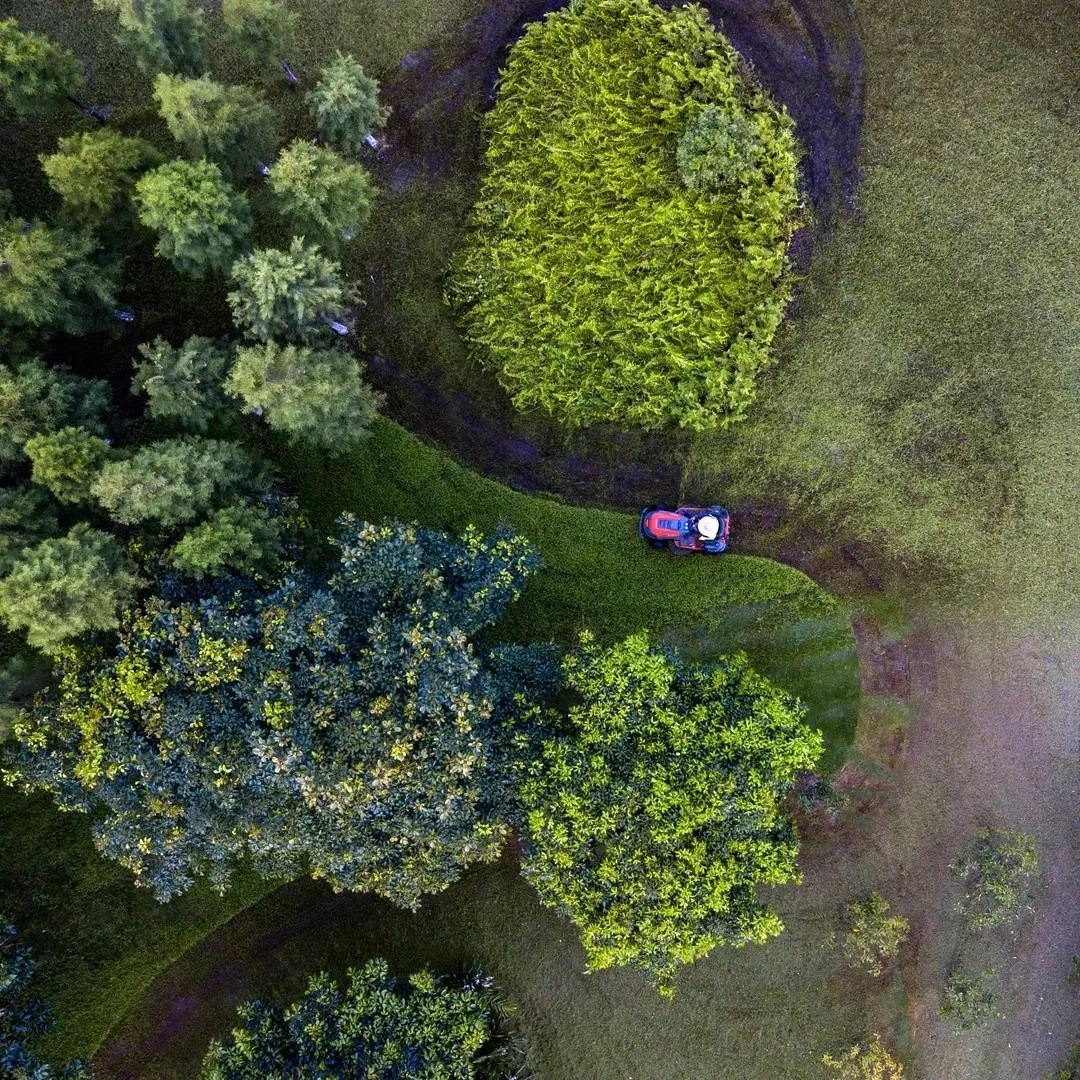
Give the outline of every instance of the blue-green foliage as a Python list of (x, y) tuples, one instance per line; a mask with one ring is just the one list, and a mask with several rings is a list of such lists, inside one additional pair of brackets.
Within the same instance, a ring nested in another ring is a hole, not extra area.
[(224, 887), (236, 858), (246, 856), (268, 877), (308, 872), (341, 888), (374, 891), (408, 907), (454, 880), (466, 864), (496, 857), (506, 832), (496, 734), (514, 701), (514, 688), (500, 683), (527, 669), (504, 654), (489, 667), (475, 651), (469, 637), (497, 620), (540, 560), (529, 543), (504, 531), (487, 538), (471, 530), (458, 541), (443, 533), (390, 523), (374, 525), (343, 519), (337, 568), (328, 578), (294, 569), (268, 590), (237, 582), (195, 595), (159, 596), (123, 619), (118, 648), (107, 658), (69, 649), (62, 654), (60, 682), (14, 730), (19, 740), (11, 780), (53, 793), (61, 807), (95, 813), (95, 839), (103, 854), (123, 864), (163, 900), (185, 891), (200, 874)]
[(29, 950), (16, 939), (15, 927), (0, 917), (0, 1075), (7, 1080), (52, 1080), (55, 1076), (69, 1080), (90, 1080), (92, 1073), (82, 1062), (72, 1062), (59, 1073), (38, 1061), (26, 1046), (27, 1041), (45, 1032), (51, 1025), (49, 1010), (41, 1001), (30, 996), (29, 985), (34, 968)]
[(370, 1077), (427, 1080), (468, 1080), (509, 1076), (507, 1046), (497, 1036), (501, 1010), (486, 977), (471, 978), (460, 988), (445, 986), (428, 973), (413, 975), (405, 987), (392, 978), (385, 960), (376, 959), (349, 973), (344, 990), (325, 972), (313, 977), (303, 998), (286, 1008), (256, 1000), (239, 1006), (240, 1024), (226, 1041), (212, 1043), (203, 1065), (202, 1080), (265, 1080), (270, 1077), (312, 1080)]

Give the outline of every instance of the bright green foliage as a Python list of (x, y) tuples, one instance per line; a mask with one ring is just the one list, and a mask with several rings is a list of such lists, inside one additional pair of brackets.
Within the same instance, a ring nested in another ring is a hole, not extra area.
[(390, 110), (380, 105), (378, 99), (379, 83), (366, 74), (360, 64), (351, 56), (340, 53), (324, 70), (316, 87), (305, 96), (322, 138), (337, 145), (346, 153), (357, 154), (363, 149), (365, 135), (386, 123)]
[(38, 221), (26, 222), (17, 218), (0, 219), (0, 316), (15, 323), (37, 327), (48, 326), (74, 333), (86, 331), (103, 311), (115, 304), (116, 270), (98, 265), (91, 260), (98, 244), (88, 232), (50, 227)]
[(77, 93), (83, 84), (82, 66), (73, 54), (41, 34), (21, 30), (16, 19), (0, 19), (0, 101), (17, 119), (24, 120), (48, 109), (67, 96)]
[(297, 19), (297, 13), (290, 10), (279, 0), (223, 0), (221, 10), (232, 49), (252, 66), (285, 58), (293, 44)]
[(708, 104), (692, 117), (677, 146), (677, 161), (682, 182), (691, 190), (716, 197), (752, 184), (760, 167), (758, 158), (763, 146), (763, 134), (753, 116)]
[(205, 431), (209, 420), (225, 403), (222, 384), (229, 361), (229, 354), (209, 339), (201, 336), (192, 336), (176, 348), (161, 337), (138, 347), (143, 359), (136, 362), (132, 382), (132, 392), (148, 396), (148, 414), (156, 420), (176, 422), (195, 431)]
[(47, 652), (56, 652), (67, 640), (89, 632), (111, 630), (119, 625), (121, 612), (131, 600), (139, 582), (115, 539), (85, 523), (78, 523), (63, 537), (45, 540), (34, 547), (25, 549), (8, 574), (0, 582), (0, 615), (12, 630), (26, 628), (28, 644)]
[(224, 387), (228, 393), (241, 399), (248, 408), (265, 411), (268, 424), (296, 439), (320, 444), (329, 448), (346, 447), (367, 436), (383, 399), (364, 382), (354, 355), (338, 350), (323, 350), (291, 345), (282, 346), (271, 342), (263, 345), (241, 348)]
[(129, 458), (108, 463), (102, 468), (92, 486), (92, 494), (115, 521), (128, 526), (151, 520), (167, 527), (191, 521), (237, 491), (257, 486), (260, 481), (258, 465), (239, 443), (189, 436), (151, 443), (140, 448)]
[[(700, 432), (741, 419), (755, 396), (756, 374), (771, 361), (770, 346), (791, 293), (785, 249), (798, 221), (797, 152), (791, 119), (741, 73), (739, 57), (698, 6), (665, 11), (649, 0), (605, 0), (572, 4), (531, 25), (512, 50), (487, 127), (486, 175), (474, 210), (470, 235), (454, 262), (451, 295), (463, 311), (466, 334), (479, 360), (493, 367), (519, 408), (544, 410), (568, 426), (608, 423), (654, 429), (675, 425)], [(688, 126), (708, 106), (757, 132), (754, 166), (740, 169), (737, 183), (707, 194), (688, 189), (680, 179), (675, 151)]]
[(56, 505), (47, 494), (39, 488), (25, 485), (17, 487), (0, 487), (0, 577), (8, 573), (23, 550), (59, 533), (59, 528)]
[(1033, 837), (1015, 830), (982, 828), (977, 831), (970, 851), (955, 860), (950, 869), (953, 876), (965, 882), (966, 890), (960, 904), (970, 928), (979, 931), (1005, 925), (1030, 912), (1031, 891), (1038, 875), (1038, 857)]
[(281, 553), (280, 523), (261, 506), (238, 503), (215, 511), (204, 521), (186, 533), (172, 550), (172, 564), (189, 576), (200, 579), (228, 570), (244, 575), (251, 575), (262, 569)]
[(231, 279), (235, 289), (227, 295), (235, 325), (249, 336), (265, 341), (275, 338), (303, 341), (325, 334), (325, 322), (340, 317), (343, 311), (345, 293), (338, 264), (321, 253), (316, 246), (305, 244), (302, 238), (294, 237), (288, 251), (270, 248), (260, 249), (233, 264)]
[(909, 929), (908, 921), (902, 916), (889, 914), (889, 905), (879, 893), (873, 891), (864, 900), (848, 905), (849, 928), (843, 943), (843, 954), (850, 964), (859, 967), (876, 976), (883, 972), (886, 965), (898, 955), (900, 945), (906, 937)]
[(110, 455), (110, 449), (101, 437), (83, 428), (69, 426), (52, 433), (37, 434), (26, 442), (24, 449), (32, 464), (32, 482), (46, 488), (59, 502), (71, 504), (91, 502), (90, 486)]
[(177, 72), (184, 75), (196, 76), (206, 69), (206, 29), (202, 10), (187, 0), (93, 0), (94, 8), (117, 16), (120, 30), (118, 41), (133, 51), (139, 67), (148, 72)]
[(330, 149), (309, 141), (299, 140), (288, 145), (271, 168), (269, 183), (283, 214), (297, 234), (313, 238), (331, 251), (358, 233), (369, 219), (376, 190), (367, 171), (361, 166), (345, 159)]
[(105, 432), (100, 419), (110, 403), (110, 390), (103, 381), (78, 377), (64, 369), (47, 365), (39, 359), (31, 359), (10, 367), (0, 364), (0, 462), (21, 458), (26, 441), (36, 435), (53, 433), (67, 426), (83, 427), (98, 435)]
[(530, 545), (505, 532), (486, 539), (473, 529), (461, 539), (391, 523), (372, 525), (347, 521), (338, 542), (340, 558), (330, 578), (296, 569), (265, 589), (243, 584), (163, 595), (126, 618), (116, 651), (104, 659), (72, 649), (64, 654), (60, 682), (14, 730), (23, 747), (13, 755), (14, 780), (54, 793), (63, 808), (93, 812), (95, 839), (102, 853), (126, 866), (163, 901), (188, 889), (199, 874), (224, 887), (244, 855), (268, 878), (309, 873), (339, 888), (372, 891), (409, 907), (455, 880), (467, 864), (497, 857), (507, 830), (502, 796), (505, 767), (494, 743), (518, 687), (474, 649), (469, 639), (499, 618), (539, 561)]
[(696, 665), (652, 646), (644, 631), (604, 650), (587, 633), (564, 663), (566, 686), (579, 700), (569, 708), (564, 732), (544, 742), (538, 761), (526, 764), (522, 792), (528, 846), (521, 865), (544, 903), (567, 915), (579, 928), (591, 971), (629, 963), (650, 973), (669, 994), (677, 967), (701, 958), (717, 945), (762, 942), (782, 931), (778, 916), (755, 901), (755, 887), (798, 880), (796, 832), (781, 804), (799, 773), (812, 769), (822, 750), (822, 737), (803, 723), (803, 706), (753, 671), (742, 653), (713, 665)]
[(899, 1062), (894, 1059), (884, 1045), (879, 1035), (875, 1034), (868, 1041), (853, 1045), (839, 1058), (826, 1054), (823, 1058), (823, 1064), (830, 1068), (835, 1075), (835, 1080), (903, 1080), (903, 1069)]
[(42, 167), (51, 187), (63, 200), (65, 210), (76, 220), (92, 225), (100, 224), (121, 202), (129, 197), (137, 173), (147, 166), (160, 163), (160, 156), (154, 147), (141, 139), (125, 137), (109, 127), (60, 138), (56, 153), (40, 156)]
[(194, 79), (160, 73), (155, 80), (153, 93), (170, 133), (191, 158), (212, 160), (229, 180), (238, 181), (257, 172), (259, 161), (272, 157), (276, 144), (274, 116), (268, 104), (256, 90), (246, 86), (224, 85), (206, 76)]
[(157, 253), (171, 262), (181, 271), (201, 277), (207, 270), (225, 271), (247, 243), (251, 228), (251, 217), (246, 198), (225, 182), (217, 165), (204, 161), (194, 162), (172, 161), (146, 174), (136, 183), (134, 199), (141, 223), (158, 233)]
[(408, 1077), (417, 1080), (475, 1080), (511, 1076), (498, 1035), (501, 1010), (486, 978), (471, 978), (461, 988), (447, 986), (425, 971), (414, 975), (403, 986), (390, 976), (386, 961), (375, 959), (348, 973), (344, 990), (325, 972), (311, 978), (304, 998), (286, 1008), (260, 1001), (249, 1001), (239, 1007), (240, 1024), (224, 1042), (213, 1042), (202, 1066), (202, 1080), (263, 1080), (273, 1077), (307, 1080)]
[(953, 1022), (963, 1031), (982, 1026), (991, 1020), (1000, 1017), (1000, 999), (995, 990), (996, 974), (993, 970), (984, 971), (977, 974), (968, 974), (958, 970), (950, 973), (943, 988), (939, 1011), (941, 1016)]

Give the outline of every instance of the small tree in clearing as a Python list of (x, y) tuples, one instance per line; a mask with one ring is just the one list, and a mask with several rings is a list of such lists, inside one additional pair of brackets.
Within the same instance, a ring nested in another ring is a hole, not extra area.
[(207, 33), (202, 10), (185, 0), (93, 0), (95, 9), (116, 15), (119, 27), (118, 42), (132, 50), (140, 69), (149, 72), (165, 71), (194, 76), (205, 70), (207, 63)]
[(251, 217), (246, 198), (226, 183), (216, 165), (205, 161), (194, 162), (174, 161), (148, 172), (136, 184), (134, 198), (140, 221), (158, 234), (157, 253), (185, 273), (200, 277), (210, 270), (225, 271), (235, 260), (240, 250), (247, 244), (251, 228)]
[(322, 138), (335, 143), (348, 153), (357, 154), (363, 148), (365, 135), (385, 123), (390, 113), (389, 109), (380, 105), (378, 99), (379, 83), (366, 74), (360, 64), (351, 56), (340, 53), (324, 70), (319, 82), (306, 98)]
[(824, 1064), (836, 1073), (836, 1080), (903, 1080), (903, 1069), (899, 1062), (894, 1059), (885, 1047), (879, 1035), (874, 1034), (868, 1041), (853, 1045), (839, 1059), (826, 1053), (822, 1060)]
[(327, 448), (346, 447), (367, 436), (383, 399), (363, 381), (355, 358), (345, 352), (271, 343), (241, 348), (225, 385), (227, 393), (241, 399), (248, 408), (264, 410), (268, 424), (295, 439), (320, 444)]
[(15, 18), (0, 19), (0, 101), (17, 120), (27, 120), (49, 109), (60, 101), (77, 93), (84, 83), (82, 65), (70, 51), (56, 44), (44, 35), (22, 30)]
[(258, 250), (233, 264), (231, 279), (235, 287), (227, 296), (235, 325), (247, 335), (263, 341), (280, 338), (296, 341), (309, 341), (325, 334), (325, 323), (342, 316), (345, 296), (338, 264), (322, 254), (316, 246), (305, 244), (302, 238), (294, 237), (288, 251), (270, 248)]
[(298, 19), (297, 13), (289, 10), (276, 0), (222, 0), (222, 16), (233, 50), (252, 66), (284, 59), (292, 46)]
[(847, 912), (850, 925), (843, 944), (843, 953), (849, 963), (877, 976), (883, 972), (886, 965), (898, 955), (900, 945), (906, 937), (909, 928), (907, 920), (903, 916), (889, 914), (889, 905), (879, 893), (873, 891), (864, 900), (848, 905)]

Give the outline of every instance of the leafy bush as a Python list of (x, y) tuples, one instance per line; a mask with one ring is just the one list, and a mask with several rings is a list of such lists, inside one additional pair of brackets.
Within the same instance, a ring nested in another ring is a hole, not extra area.
[(21, 553), (6, 576), (0, 580), (0, 616), (12, 630), (26, 629), (28, 644), (47, 652), (56, 652), (69, 639), (94, 631), (113, 630), (119, 625), (121, 612), (133, 598), (139, 580), (125, 559), (123, 551), (113, 537), (80, 522), (63, 537), (45, 540)]
[(669, 994), (677, 967), (703, 957), (716, 945), (762, 942), (782, 931), (778, 916), (755, 901), (755, 887), (797, 880), (797, 835), (781, 805), (798, 772), (812, 768), (822, 749), (821, 734), (804, 726), (802, 705), (753, 672), (741, 653), (709, 666), (695, 665), (651, 646), (646, 633), (602, 650), (587, 633), (564, 663), (565, 688), (576, 696), (563, 730), (544, 742), (537, 760), (525, 763), (521, 794), (528, 844), (521, 866), (544, 903), (567, 915), (580, 929), (590, 970), (630, 963), (650, 973)]
[(328, 973), (321, 973), (311, 978), (304, 998), (286, 1008), (260, 1001), (248, 1001), (239, 1007), (240, 1024), (224, 1042), (213, 1042), (202, 1066), (202, 1080), (265, 1080), (268, 1076), (313, 1080), (324, 1077), (413, 1077), (428, 1080), (476, 1080), (510, 1076), (515, 1057), (501, 1030), (505, 1008), (492, 991), (491, 979), (475, 975), (459, 987), (447, 986), (425, 971), (412, 976), (404, 986), (391, 977), (385, 960), (375, 959), (349, 972), (343, 990)]
[(229, 362), (229, 354), (205, 337), (193, 336), (176, 348), (160, 337), (138, 346), (142, 359), (135, 363), (132, 385), (132, 393), (145, 394), (148, 399), (147, 412), (156, 420), (174, 421), (196, 431), (205, 431), (210, 418), (226, 405), (222, 385)]
[(972, 851), (961, 856), (949, 867), (953, 876), (965, 882), (965, 893), (960, 903), (970, 929), (978, 931), (1009, 924), (1031, 910), (1030, 895), (1038, 870), (1038, 858), (1033, 837), (1014, 830), (982, 828), (976, 834)]
[(853, 1045), (839, 1059), (827, 1053), (821, 1061), (837, 1074), (837, 1080), (903, 1080), (903, 1068), (891, 1055), (883, 1044), (879, 1035), (875, 1034), (868, 1041)]
[[(698, 6), (663, 10), (649, 0), (607, 0), (571, 5), (530, 26), (511, 52), (496, 105), (487, 118), (486, 170), (466, 244), (454, 259), (451, 296), (462, 309), (466, 334), (479, 360), (493, 367), (519, 407), (543, 409), (568, 426), (609, 422), (651, 428), (676, 425), (698, 431), (740, 420), (755, 396), (755, 375), (770, 362), (770, 346), (790, 294), (785, 248), (798, 222), (797, 153), (791, 120), (741, 73), (739, 57)], [(700, 193), (683, 185), (676, 160), (679, 143), (711, 106), (732, 131), (755, 131), (753, 154), (739, 166), (736, 184)]]
[(364, 148), (364, 136), (385, 123), (389, 115), (389, 109), (380, 105), (378, 99), (379, 83), (366, 74), (360, 64), (351, 56), (339, 53), (324, 70), (316, 87), (306, 95), (306, 100), (316, 122), (320, 136), (326, 141), (337, 144), (346, 153), (357, 154)]
[(944, 986), (939, 1012), (941, 1016), (953, 1022), (963, 1031), (984, 1025), (989, 1021), (1002, 1015), (999, 1010), (1000, 1000), (994, 988), (996, 977), (995, 971), (986, 971), (976, 974), (969, 974), (954, 970), (948, 977)]
[(68, 426), (56, 432), (36, 435), (25, 443), (25, 451), (31, 462), (33, 482), (46, 488), (59, 502), (71, 504), (91, 502), (90, 486), (111, 454), (109, 448), (102, 438), (85, 429)]
[(499, 618), (539, 560), (527, 542), (504, 533), (486, 539), (472, 530), (456, 541), (445, 534), (391, 524), (371, 525), (346, 521), (338, 541), (340, 558), (329, 579), (296, 570), (266, 587), (244, 582), (156, 598), (124, 618), (118, 648), (105, 658), (70, 649), (62, 658), (60, 685), (39, 697), (32, 712), (16, 726), (12, 776), (27, 788), (49, 790), (63, 808), (93, 813), (95, 842), (104, 855), (123, 864), (163, 901), (186, 891), (201, 874), (223, 888), (243, 855), (267, 878), (308, 872), (340, 889), (369, 890), (410, 908), (456, 879), (467, 864), (497, 857), (507, 830), (503, 791), (505, 769), (496, 752), (495, 732), (514, 705), (503, 689), (514, 668), (489, 666), (476, 654), (469, 639)]
[(225, 385), (226, 391), (242, 400), (248, 408), (264, 411), (269, 425), (295, 439), (317, 443), (330, 449), (347, 447), (367, 436), (383, 399), (363, 381), (356, 358), (346, 352), (268, 343), (260, 346), (240, 348)]
[(862, 901), (849, 905), (847, 911), (850, 925), (843, 944), (843, 954), (850, 964), (859, 967), (876, 976), (881, 974), (887, 963), (896, 958), (901, 944), (906, 937), (909, 929), (908, 921), (902, 916), (889, 914), (889, 905), (879, 893), (873, 891)]

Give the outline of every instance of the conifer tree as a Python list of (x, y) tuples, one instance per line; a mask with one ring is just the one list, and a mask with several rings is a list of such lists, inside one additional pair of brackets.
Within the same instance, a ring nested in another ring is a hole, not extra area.
[(70, 51), (54, 43), (46, 36), (21, 29), (15, 18), (0, 19), (0, 102), (17, 120), (26, 120), (47, 110), (66, 98), (70, 98), (80, 90), (84, 81), (82, 65)]
[(93, 0), (94, 8), (117, 16), (119, 42), (132, 50), (140, 68), (148, 72), (173, 72), (195, 77), (205, 70), (207, 63), (207, 33), (202, 10), (186, 0)]
[(226, 271), (247, 243), (251, 229), (251, 215), (245, 197), (226, 184), (217, 165), (204, 161), (195, 162), (173, 161), (146, 173), (135, 185), (134, 202), (141, 222), (158, 233), (157, 253), (182, 271), (199, 277), (209, 270)]
[(222, 0), (222, 16), (232, 46), (236, 53), (252, 66), (285, 59), (292, 46), (297, 22), (297, 14), (287, 8), (278, 0)]
[(145, 394), (148, 399), (147, 411), (155, 420), (172, 421), (192, 430), (201, 432), (206, 429), (209, 419), (225, 405), (222, 383), (229, 363), (228, 353), (206, 337), (192, 336), (176, 348), (161, 337), (138, 346), (142, 359), (135, 363), (132, 391), (137, 394)]
[(260, 162), (273, 156), (276, 141), (273, 113), (261, 95), (250, 87), (220, 84), (207, 76), (194, 79), (160, 73), (155, 80), (153, 93), (170, 133), (192, 159), (204, 158), (217, 164), (228, 179), (235, 181), (256, 173)]
[(316, 87), (307, 94), (306, 98), (322, 138), (334, 143), (347, 153), (357, 154), (362, 150), (365, 135), (385, 123), (389, 115), (389, 109), (380, 105), (378, 99), (379, 83), (366, 74), (360, 64), (351, 56), (340, 53), (324, 70)]
[(25, 451), (32, 464), (31, 480), (45, 488), (61, 503), (75, 504), (91, 502), (90, 486), (110, 456), (110, 449), (102, 438), (82, 428), (68, 426), (55, 432), (36, 435), (25, 443)]
[(294, 237), (288, 250), (260, 249), (233, 264), (231, 279), (235, 288), (227, 295), (235, 325), (248, 336), (264, 341), (279, 338), (303, 342), (325, 335), (325, 323), (343, 315), (345, 294), (338, 264), (322, 254), (316, 246), (305, 244), (302, 238)]

